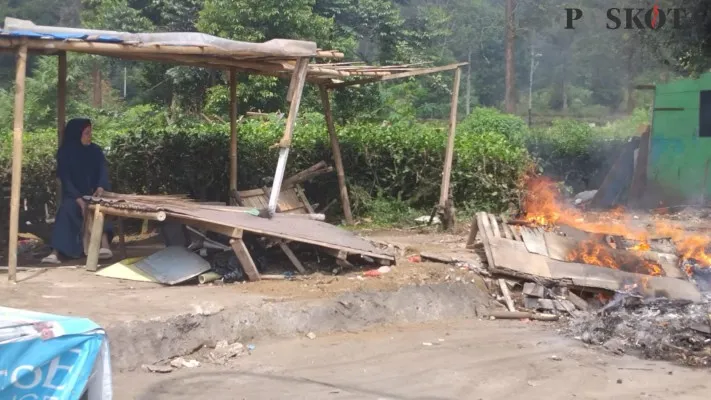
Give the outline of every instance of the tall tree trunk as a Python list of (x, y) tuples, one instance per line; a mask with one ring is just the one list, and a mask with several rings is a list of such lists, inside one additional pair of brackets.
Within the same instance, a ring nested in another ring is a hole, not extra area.
[(514, 48), (515, 36), (515, 14), (516, 0), (506, 0), (506, 26), (505, 49), (505, 104), (506, 112), (511, 113), (516, 113), (515, 81)]
[(102, 76), (99, 62), (95, 61), (93, 65), (93, 69), (92, 73), (93, 77), (93, 107), (97, 108), (101, 108), (103, 103), (102, 94)]
[(468, 51), (467, 79), (466, 84), (466, 96), (465, 103), (466, 115), (469, 115), (471, 111), (471, 69), (472, 51), (471, 46)]

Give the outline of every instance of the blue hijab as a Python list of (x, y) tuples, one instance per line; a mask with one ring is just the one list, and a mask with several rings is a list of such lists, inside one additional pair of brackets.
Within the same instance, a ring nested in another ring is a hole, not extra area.
[(65, 129), (63, 142), (60, 147), (57, 154), (57, 172), (62, 184), (62, 193), (63, 197), (75, 199), (87, 195), (92, 195), (99, 186), (109, 191), (108, 176), (103, 152), (100, 147), (93, 143), (85, 146), (81, 142), (82, 133), (86, 127), (91, 125), (90, 119), (76, 118), (68, 122)]

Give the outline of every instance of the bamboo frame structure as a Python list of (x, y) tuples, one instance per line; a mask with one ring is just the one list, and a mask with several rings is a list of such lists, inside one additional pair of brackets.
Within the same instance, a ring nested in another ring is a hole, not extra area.
[[(243, 46), (243, 50), (235, 50), (217, 45), (144, 43), (140, 41), (107, 42), (96, 39), (103, 34), (134, 35), (120, 32), (90, 31), (82, 39), (58, 37), (51, 32), (84, 32), (68, 28), (36, 26), (30, 23), (31, 27), (6, 30), (0, 29), (0, 52), (8, 51), (17, 53), (15, 106), (14, 115), (12, 179), (9, 248), (9, 279), (16, 282), (17, 250), (17, 236), (19, 229), (19, 210), (22, 164), (22, 144), (24, 109), (24, 84), (27, 54), (58, 55), (57, 128), (58, 146), (62, 142), (66, 117), (67, 77), (67, 51), (140, 61), (147, 61), (228, 70), (230, 89), (230, 197), (238, 188), (236, 73), (264, 75), (291, 79), (287, 98), (290, 104), (284, 135), (276, 146), (280, 153), (269, 201), (268, 212), (275, 212), (305, 82), (319, 85), (338, 180), (340, 196), (346, 223), (353, 223), (341, 153), (329, 99), (329, 92), (335, 89), (370, 83), (418, 76), (455, 70), (458, 78), (462, 63), (433, 67), (409, 65), (372, 66), (351, 62), (332, 62), (344, 57), (342, 51), (317, 49), (314, 42), (278, 40), (260, 44), (243, 43), (214, 38), (222, 43), (228, 42)], [(453, 135), (456, 124), (456, 110), (450, 115), (450, 128), (447, 154), (452, 153)], [(92, 269), (97, 262), (93, 253), (87, 263)], [(310, 63), (311, 58), (330, 60), (326, 63)], [(447, 175), (451, 170), (451, 158), (442, 174)], [(41, 35), (21, 33), (26, 31), (37, 32)], [(443, 177), (443, 186), (450, 184)], [(453, 105), (456, 109), (456, 100), (453, 96)], [(442, 193), (449, 191), (442, 187)]]

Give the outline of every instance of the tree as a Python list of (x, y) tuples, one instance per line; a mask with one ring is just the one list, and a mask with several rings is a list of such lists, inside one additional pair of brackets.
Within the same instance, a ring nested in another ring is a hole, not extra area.
[(505, 108), (508, 113), (516, 113), (515, 72), (514, 50), (516, 35), (515, 14), (516, 0), (506, 0), (506, 23), (505, 56)]

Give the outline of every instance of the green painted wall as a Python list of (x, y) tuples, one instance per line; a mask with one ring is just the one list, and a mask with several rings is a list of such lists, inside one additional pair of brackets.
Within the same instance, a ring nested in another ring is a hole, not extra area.
[[(648, 188), (664, 191), (660, 197), (692, 200), (711, 195), (711, 137), (698, 137), (700, 91), (711, 90), (711, 73), (707, 73), (696, 79), (685, 79), (656, 85), (649, 163), (647, 176), (650, 184)], [(683, 108), (683, 110), (658, 110), (661, 108)]]

